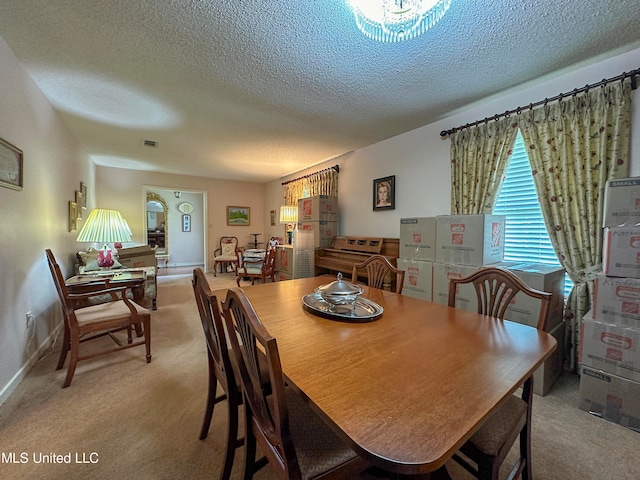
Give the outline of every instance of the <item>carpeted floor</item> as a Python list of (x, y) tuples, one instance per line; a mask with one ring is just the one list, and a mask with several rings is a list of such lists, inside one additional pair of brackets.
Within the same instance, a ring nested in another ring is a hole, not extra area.
[[(60, 389), (66, 370), (55, 371), (59, 344), (37, 364), (0, 409), (0, 479), (192, 479), (219, 478), (226, 420), (225, 408), (216, 408), (209, 437), (202, 442), (198, 438), (206, 398), (207, 366), (205, 347), (190, 282), (190, 275), (159, 276), (158, 310), (152, 313), (152, 363), (145, 364), (143, 348), (136, 348), (80, 363), (70, 388)], [(546, 397), (536, 397), (533, 424), (534, 477), (538, 480), (635, 480), (640, 477), (640, 434), (591, 416), (577, 408), (578, 379), (567, 373)], [(208, 276), (213, 289), (235, 286), (235, 276), (218, 273), (218, 277)], [(452, 478), (463, 480), (472, 477), (450, 461), (447, 466)], [(69, 455), (70, 463), (38, 463), (51, 454)], [(241, 448), (232, 475), (233, 480), (241, 477)], [(255, 479), (273, 479), (272, 471), (266, 466)], [(11, 453), (17, 463), (9, 463)]]

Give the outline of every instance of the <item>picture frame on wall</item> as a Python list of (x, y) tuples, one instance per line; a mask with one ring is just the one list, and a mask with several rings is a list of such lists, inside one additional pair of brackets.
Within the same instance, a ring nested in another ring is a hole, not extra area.
[(82, 192), (80, 191), (76, 191), (75, 194), (75, 202), (77, 206), (77, 211), (78, 219), (82, 219), (83, 215), (83, 207), (82, 206), (84, 202), (84, 197)]
[(81, 182), (80, 185), (80, 191), (82, 195), (82, 202), (81, 207), (84, 209), (88, 208), (87, 207), (87, 193), (88, 193), (87, 189), (87, 185), (85, 182)]
[(191, 230), (191, 215), (187, 214), (183, 214), (185, 215), (182, 215), (182, 231), (185, 232), (190, 232)]
[(227, 206), (227, 226), (250, 226), (250, 207)]
[(16, 190), (23, 190), (23, 151), (10, 143), (0, 138), (0, 186), (2, 186)]
[(271, 210), (270, 213), (270, 224), (271, 226), (275, 226), (276, 224), (276, 210)]
[(76, 202), (70, 201), (69, 200), (68, 225), (68, 231), (71, 232), (75, 231), (77, 229), (78, 211), (78, 207)]
[(380, 178), (373, 180), (373, 211), (388, 210), (395, 210), (395, 175), (391, 176)]

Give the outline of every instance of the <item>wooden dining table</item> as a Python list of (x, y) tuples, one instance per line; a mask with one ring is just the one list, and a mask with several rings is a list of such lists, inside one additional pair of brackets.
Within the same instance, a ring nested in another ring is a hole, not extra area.
[[(336, 433), (360, 455), (384, 470), (407, 475), (421, 475), (438, 470), (482, 424), (544, 361), (556, 349), (556, 341), (551, 335), (528, 326), (498, 319), (382, 290), (365, 287), (362, 296), (383, 308), (382, 316), (370, 321), (348, 321), (326, 318), (303, 306), (302, 297), (313, 292), (317, 286), (330, 283), (336, 277), (321, 276), (243, 287), (262, 323), (276, 339), (286, 380)], [(224, 300), (225, 291), (217, 291), (218, 299)]]

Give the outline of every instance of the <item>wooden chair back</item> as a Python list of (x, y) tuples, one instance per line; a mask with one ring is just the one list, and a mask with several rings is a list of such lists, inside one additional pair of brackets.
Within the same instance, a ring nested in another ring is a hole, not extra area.
[[(249, 300), (241, 289), (233, 288), (228, 291), (223, 306), (223, 314), (228, 332), (236, 331), (238, 335), (230, 335), (230, 342), (237, 362), (245, 403), (246, 428), (253, 431), (257, 441), (266, 457), (281, 478), (299, 478), (300, 472), (297, 456), (291, 440), (290, 434), (284, 381), (276, 339), (270, 335), (258, 317)], [(263, 360), (266, 364), (269, 374), (267, 379), (261, 373), (260, 364)]]
[(527, 285), (518, 277), (508, 270), (496, 267), (486, 267), (464, 278), (449, 280), (448, 305), (454, 307), (458, 286), (462, 284), (473, 284), (476, 292), (478, 305), (477, 312), (497, 318), (504, 319), (506, 310), (519, 292), (540, 300), (540, 309), (536, 326), (540, 331), (545, 329), (551, 301), (551, 293), (540, 291), (532, 288)]
[[(240, 279), (250, 279), (252, 285), (254, 284), (256, 279), (260, 279), (264, 283), (268, 277), (273, 281), (275, 281), (276, 268), (276, 248), (272, 247), (267, 250), (263, 259), (258, 259), (254, 261), (246, 258), (243, 262), (242, 266), (238, 268), (236, 282), (239, 287), (240, 285)], [(259, 271), (257, 267), (252, 268), (252, 265), (261, 265)]]
[(393, 266), (385, 256), (376, 254), (371, 256), (364, 261), (353, 266), (352, 275), (352, 282), (357, 283), (359, 269), (366, 269), (368, 286), (380, 289), (389, 288), (391, 284), (391, 274), (395, 274), (396, 283), (395, 288), (396, 293), (402, 293), (405, 271)]

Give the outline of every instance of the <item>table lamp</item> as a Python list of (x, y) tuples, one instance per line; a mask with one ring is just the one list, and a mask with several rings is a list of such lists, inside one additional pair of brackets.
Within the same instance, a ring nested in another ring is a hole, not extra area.
[(97, 263), (100, 268), (108, 268), (114, 265), (113, 253), (107, 244), (112, 243), (131, 242), (131, 231), (128, 225), (122, 217), (119, 211), (103, 209), (93, 209), (90, 213), (79, 234), (76, 241), (81, 242), (103, 243), (104, 245), (102, 249), (98, 251)]
[(293, 232), (295, 229), (298, 219), (298, 206), (285, 206), (280, 206), (280, 224), (286, 224), (286, 231), (288, 235), (288, 244), (293, 244)]

